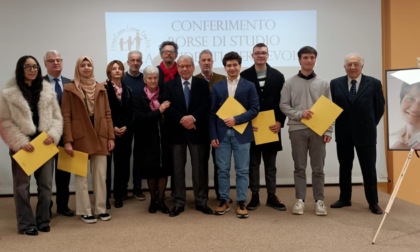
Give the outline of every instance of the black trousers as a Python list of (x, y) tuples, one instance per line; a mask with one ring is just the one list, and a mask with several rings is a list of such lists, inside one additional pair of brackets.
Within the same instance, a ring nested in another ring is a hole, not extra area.
[(57, 209), (58, 211), (65, 210), (68, 208), (69, 195), (70, 195), (69, 186), (71, 175), (71, 173), (57, 169), (58, 154), (54, 157), (55, 169), (55, 174), (56, 196), (56, 201)]
[(113, 192), (114, 199), (122, 200), (121, 199), (128, 194), (127, 193), (128, 182), (130, 177), (130, 162), (132, 150), (132, 141), (133, 135), (131, 131), (127, 131), (122, 137), (115, 137), (115, 147), (112, 153), (107, 158), (107, 177), (106, 181), (107, 191), (107, 198), (109, 199), (111, 194), (112, 174), (112, 159), (114, 166)]
[(369, 204), (369, 205), (373, 205), (378, 204), (377, 179), (376, 166), (376, 145), (362, 146), (355, 146), (351, 144), (337, 144), (337, 154), (340, 166), (339, 171), (340, 196), (340, 200), (347, 201), (351, 201), (352, 191), (352, 171), (354, 156), (354, 148), (356, 150), (360, 165), (363, 178), (363, 182), (364, 186), (365, 196)]

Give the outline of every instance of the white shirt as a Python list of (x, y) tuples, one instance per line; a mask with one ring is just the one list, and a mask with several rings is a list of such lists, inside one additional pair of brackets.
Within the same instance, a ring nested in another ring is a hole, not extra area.
[(234, 96), (236, 91), (240, 76), (239, 75), (236, 79), (232, 80), (232, 81), (227, 78), (227, 85), (229, 96), (235, 97)]

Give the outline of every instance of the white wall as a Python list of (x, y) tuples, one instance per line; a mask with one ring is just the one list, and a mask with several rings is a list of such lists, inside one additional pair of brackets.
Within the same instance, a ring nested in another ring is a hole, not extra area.
[[(152, 11), (157, 12), (184, 11), (248, 11), (259, 10), (264, 11), (301, 10), (317, 10), (317, 49), (319, 54), (315, 71), (320, 76), (327, 80), (344, 75), (343, 60), (345, 54), (356, 51), (365, 56), (364, 73), (381, 79), (382, 73), (381, 40), (381, 0), (359, 0), (347, 1), (325, 0), (312, 1), (310, 0), (294, 1), (277, 0), (243, 1), (216, 0), (210, 1), (165, 1), (161, 0), (149, 1), (83, 1), (79, 0), (63, 1), (40, 0), (36, 1), (15, 0), (0, 2), (0, 88), (12, 77), (18, 58), (27, 54), (33, 55), (42, 63), (43, 54), (46, 50), (55, 49), (61, 51), (64, 61), (63, 75), (72, 78), (76, 59), (81, 55), (90, 55), (95, 63), (95, 72), (97, 80), (101, 81), (105, 79), (105, 70), (107, 63), (106, 55), (105, 12), (139, 12)], [(284, 150), (278, 154), (278, 184), (293, 184), (293, 164), (291, 156), (290, 144), (286, 128), (282, 133)], [(0, 142), (0, 194), (12, 194), (12, 178), (7, 146)], [(336, 155), (335, 143), (331, 142), (327, 148), (327, 158), (325, 167), (326, 183), (338, 183), (338, 163)], [(378, 135), (378, 160), (377, 165), (379, 181), (387, 181), (383, 132), (383, 123), (380, 123)], [(279, 68), (287, 79), (298, 72), (298, 67)], [(353, 182), (362, 182), (360, 169), (356, 161), (353, 178)], [(150, 48), (157, 53), (158, 48)], [(43, 74), (47, 73), (43, 67)], [(36, 190), (34, 185), (32, 191)]]

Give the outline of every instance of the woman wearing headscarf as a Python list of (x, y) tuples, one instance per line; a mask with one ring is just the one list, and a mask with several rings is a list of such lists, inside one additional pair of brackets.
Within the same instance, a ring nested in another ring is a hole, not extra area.
[(38, 234), (38, 231), (45, 232), (50, 232), (50, 218), (49, 207), (51, 202), (53, 169), (53, 157), (34, 172), (34, 176), (37, 182), (38, 201), (35, 216), (30, 203), (30, 185), (31, 177), (26, 174), (22, 168), (12, 157), (17, 151), (22, 150), (29, 152), (33, 152), (36, 148), (29, 142), (37, 137), (41, 132), (45, 132), (49, 136), (42, 142), (47, 145), (59, 143), (62, 132), (62, 118), (55, 92), (49, 83), (43, 80), (39, 62), (32, 56), (23, 56), (18, 60), (15, 71), (15, 77), (8, 82), (0, 93), (0, 129), (1, 135), (5, 143), (9, 146), (11, 159), (13, 180), (13, 187), (17, 221), (17, 229), (19, 233), (33, 236)]
[(70, 84), (64, 86), (61, 109), (63, 114), (64, 126), (63, 139), (65, 152), (73, 157), (73, 150), (82, 151), (89, 155), (95, 206), (92, 212), (88, 189), (88, 181), (86, 177), (75, 175), (76, 193), (76, 214), (81, 216), (81, 220), (87, 223), (96, 223), (97, 217), (102, 220), (106, 221), (111, 219), (111, 215), (106, 212), (106, 170), (107, 164), (106, 157), (114, 147), (114, 133), (107, 93), (104, 85), (96, 82), (94, 76), (94, 65), (92, 59), (87, 56), (80, 56), (76, 63), (74, 79)]

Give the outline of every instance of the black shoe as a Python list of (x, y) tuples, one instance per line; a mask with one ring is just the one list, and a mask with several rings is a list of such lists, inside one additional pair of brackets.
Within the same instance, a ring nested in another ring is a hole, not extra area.
[(150, 212), (148, 213), (156, 213), (157, 211), (158, 205), (156, 201), (151, 201), (149, 207), (148, 211)]
[(57, 213), (61, 215), (69, 217), (73, 217), (74, 216), (74, 212), (70, 209), (68, 208), (64, 208), (66, 209), (57, 209)]
[(260, 207), (259, 194), (255, 193), (254, 194), (253, 192), (252, 197), (249, 203), (246, 208), (249, 210), (254, 210), (258, 208), (259, 205)]
[(136, 199), (140, 201), (144, 201), (146, 198), (144, 194), (142, 192), (141, 188), (137, 187), (134, 187), (133, 190), (133, 194)]
[(114, 204), (115, 208), (122, 208), (123, 206), (123, 200), (121, 199), (115, 199), (115, 203)]
[(274, 194), (269, 194), (267, 198), (267, 200), (266, 205), (280, 211), (286, 211), (286, 206), (278, 200), (277, 196)]
[(374, 205), (370, 205), (369, 208), (370, 209), (372, 213), (377, 214), (379, 215), (383, 213), (382, 209), (376, 204)]
[(50, 226), (45, 226), (41, 228), (38, 228), (39, 231), (44, 232), (50, 232)]
[(169, 216), (172, 217), (178, 216), (180, 213), (184, 211), (184, 207), (180, 207), (176, 206), (172, 208), (169, 213)]
[(212, 215), (214, 214), (214, 211), (206, 205), (201, 205), (203, 206), (196, 206), (195, 210), (196, 209), (198, 211), (200, 211), (205, 214)]
[(159, 208), (161, 212), (165, 214), (169, 214), (170, 212), (169, 208), (167, 207), (165, 203), (158, 203)]
[(111, 209), (111, 205), (109, 199), (107, 199), (106, 202), (106, 208), (107, 210)]
[(351, 201), (347, 201), (339, 200), (329, 206), (332, 208), (340, 208), (350, 206), (352, 205)]
[(29, 235), (30, 236), (34, 236), (38, 235), (38, 232), (36, 228), (29, 228), (27, 229), (26, 229), (22, 231), (18, 232), (21, 234)]

